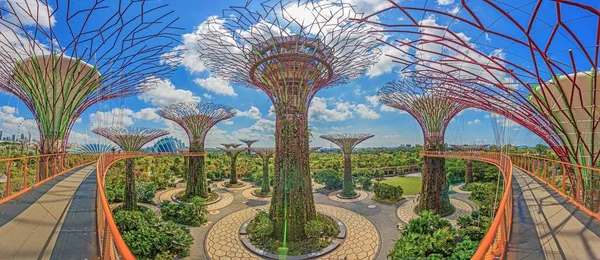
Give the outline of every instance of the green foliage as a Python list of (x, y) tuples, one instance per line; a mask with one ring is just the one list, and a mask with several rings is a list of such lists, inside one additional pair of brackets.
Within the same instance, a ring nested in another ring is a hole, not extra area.
[(160, 206), (162, 214), (162, 219), (166, 221), (170, 220), (176, 223), (191, 226), (199, 226), (207, 221), (206, 214), (206, 208), (203, 199), (199, 197), (193, 197), (190, 204), (184, 202), (176, 203), (171, 203), (167, 201), (163, 202)]
[(491, 216), (496, 199), (498, 202), (503, 193), (503, 186), (501, 183), (498, 187), (498, 190), (496, 190), (497, 186), (496, 183), (472, 183), (467, 187), (471, 192), (469, 199), (475, 202), (480, 207), (479, 211), (484, 215)]
[[(289, 255), (299, 255), (317, 251), (324, 248), (330, 244), (333, 237), (337, 235), (340, 231), (338, 224), (330, 217), (321, 214), (317, 214), (316, 219), (307, 222), (304, 227), (306, 231), (308, 238), (300, 241), (294, 242), (288, 241)], [(273, 224), (267, 212), (261, 211), (257, 215), (248, 225), (247, 230), (249, 237), (253, 244), (259, 248), (272, 253), (277, 253), (277, 249), (282, 245), (282, 241), (271, 237), (273, 230)]]
[(330, 190), (334, 189), (338, 189), (342, 188), (343, 185), (342, 180), (342, 175), (338, 172), (334, 170), (328, 169), (329, 170), (324, 170), (318, 171), (315, 175), (315, 182), (325, 185), (325, 188)]
[(263, 239), (268, 237), (273, 231), (273, 224), (267, 212), (261, 210), (254, 219), (254, 220), (250, 222), (247, 228), (247, 231), (249, 235), (251, 240), (255, 241), (259, 241)]
[(154, 183), (146, 183), (136, 182), (136, 189), (138, 197), (138, 201), (140, 202), (147, 203), (153, 203), (155, 190), (155, 186)]
[(358, 180), (358, 183), (360, 183), (362, 189), (366, 191), (369, 191), (373, 185), (373, 183), (370, 176), (360, 176)]
[(166, 189), (169, 185), (171, 183), (175, 182), (175, 178), (171, 172), (155, 172), (151, 177), (151, 181), (155, 186), (156, 190), (162, 190)]
[(114, 214), (114, 219), (117, 226), (122, 235), (125, 242), (134, 255), (139, 259), (172, 259), (175, 257), (185, 257), (189, 255), (189, 249), (193, 240), (188, 229), (177, 225), (171, 222), (160, 222), (153, 211), (133, 211), (117, 210)]
[(125, 194), (124, 195), (125, 190), (125, 187), (123, 182), (121, 183), (115, 184), (111, 184), (107, 183), (106, 186), (106, 194), (107, 198), (110, 203), (116, 203), (123, 202)]
[(483, 224), (486, 220), (481, 221), (479, 212), (476, 212), (470, 216), (459, 218), (458, 222), (462, 227), (457, 231), (452, 227), (448, 221), (435, 214), (430, 211), (423, 211), (418, 218), (412, 219), (404, 228), (400, 237), (388, 255), (392, 259), (448, 259), (457, 260), (470, 259), (475, 252), (480, 241), (483, 237), (489, 226), (489, 220), (487, 226), (483, 225), (478, 227), (473, 225), (479, 224)]
[(401, 187), (399, 186), (395, 186), (384, 183), (376, 182), (375, 184), (374, 182), (373, 190), (375, 194), (375, 198), (373, 199), (386, 202), (393, 203), (400, 201), (402, 199), (403, 191)]

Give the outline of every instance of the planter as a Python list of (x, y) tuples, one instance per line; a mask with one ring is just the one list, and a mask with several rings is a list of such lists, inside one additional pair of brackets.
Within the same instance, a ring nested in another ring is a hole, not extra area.
[(255, 189), (251, 191), (252, 195), (257, 196), (255, 197), (265, 198), (272, 197), (272, 194), (266, 194), (266, 195), (258, 193), (260, 192), (260, 188), (257, 189)]
[[(217, 198), (213, 200), (209, 201), (205, 201), (205, 206), (214, 204), (218, 202), (222, 199), (222, 195), (220, 193), (216, 192), (212, 192), (210, 193), (217, 194)], [(176, 202), (177, 203), (184, 202), (180, 200), (177, 198), (181, 196), (177, 196), (185, 192), (185, 190), (182, 191), (175, 194), (171, 197), (172, 201)], [(184, 203), (190, 204), (192, 204), (188, 202), (186, 202)]]

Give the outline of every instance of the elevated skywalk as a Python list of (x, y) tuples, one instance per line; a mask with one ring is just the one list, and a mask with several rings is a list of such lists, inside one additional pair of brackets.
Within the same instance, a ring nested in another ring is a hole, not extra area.
[[(86, 166), (76, 168), (39, 185), (17, 197), (0, 205), (0, 259), (97, 259), (97, 238), (95, 220), (95, 164)], [(94, 196), (87, 200), (90, 194)]]

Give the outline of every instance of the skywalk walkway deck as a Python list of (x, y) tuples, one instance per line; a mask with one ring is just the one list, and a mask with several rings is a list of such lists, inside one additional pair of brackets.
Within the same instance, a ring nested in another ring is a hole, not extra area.
[(567, 200), (526, 173), (514, 167), (513, 172), (513, 190), (514, 204), (512, 233), (507, 254), (507, 259), (600, 259), (600, 222), (579, 209)]
[(95, 231), (95, 171), (97, 167), (93, 164), (72, 170), (33, 189), (10, 201), (0, 204), (0, 259), (97, 259), (97, 235)]

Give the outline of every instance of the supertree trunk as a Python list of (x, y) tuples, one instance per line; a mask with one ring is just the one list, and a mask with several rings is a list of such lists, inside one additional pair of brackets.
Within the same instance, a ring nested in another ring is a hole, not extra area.
[(287, 241), (299, 241), (306, 238), (306, 234), (304, 228), (305, 223), (315, 219), (316, 213), (312, 192), (310, 176), (309, 153), (309, 137), (307, 123), (307, 112), (301, 112), (299, 113), (291, 113), (278, 115), (276, 121), (276, 146), (274, 191), (270, 211), (270, 215), (274, 223), (274, 227), (273, 236), (279, 239), (283, 237), (285, 225), (287, 225)]
[(265, 157), (264, 159), (263, 157), (263, 178), (261, 186), (261, 192), (262, 194), (266, 194), (270, 191), (269, 174), (269, 167), (268, 169), (269, 163), (269, 157)]
[(125, 198), (123, 206), (123, 210), (137, 210), (137, 193), (135, 185), (135, 171), (134, 173), (135, 165), (135, 158), (129, 158), (125, 160), (126, 167), (125, 180)]
[[(419, 200), (418, 210), (430, 210), (443, 216), (451, 214), (454, 210), (450, 203), (446, 178), (445, 163), (445, 158), (441, 157), (431, 157), (425, 156), (423, 160), (422, 179), (422, 187)], [(427, 140), (424, 149), (428, 151), (444, 151), (444, 145), (443, 138), (432, 138)]]
[(469, 183), (473, 182), (473, 178), (472, 161), (470, 160), (466, 160), (465, 178), (465, 184), (469, 184)]
[(342, 196), (349, 197), (355, 196), (356, 195), (354, 182), (353, 181), (351, 165), (351, 155), (349, 152), (348, 154), (344, 154), (344, 178), (343, 183)]
[[(43, 180), (52, 176), (60, 172), (60, 167), (64, 162), (64, 156), (58, 156), (54, 155), (52, 156), (48, 156), (40, 157), (39, 162), (39, 180)], [(40, 153), (43, 155), (46, 154), (55, 154), (60, 153), (65, 151), (62, 148), (62, 140), (52, 140), (46, 139), (41, 141), (42, 143), (42, 148)]]
[[(208, 198), (209, 193), (208, 192), (207, 174), (204, 169), (205, 161), (204, 156), (193, 156), (188, 158), (188, 164), (187, 183), (186, 187), (185, 196), (188, 199), (198, 196), (204, 198)], [(202, 144), (197, 144), (190, 148), (190, 152), (195, 153), (199, 153), (204, 152), (204, 148)]]
[(236, 167), (236, 160), (237, 158), (234, 154), (231, 158), (230, 167), (231, 167), (230, 174), (230, 184), (237, 184), (238, 182)]

